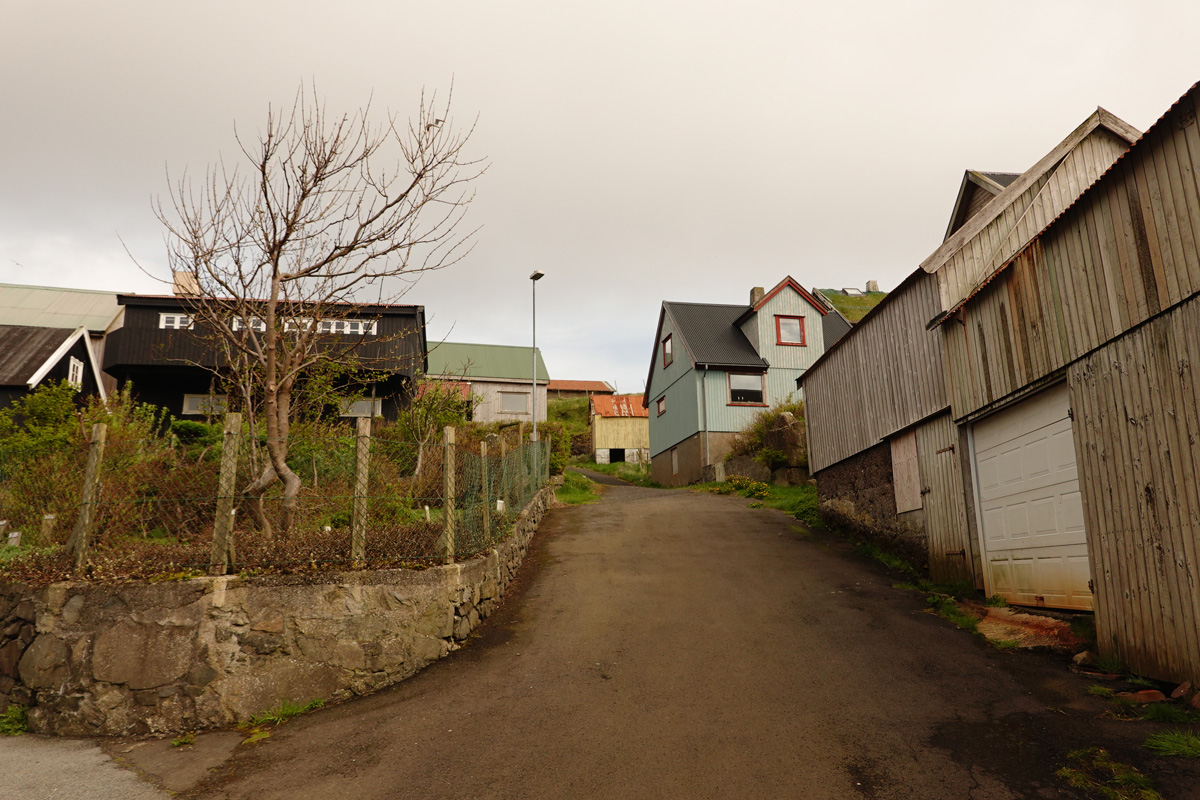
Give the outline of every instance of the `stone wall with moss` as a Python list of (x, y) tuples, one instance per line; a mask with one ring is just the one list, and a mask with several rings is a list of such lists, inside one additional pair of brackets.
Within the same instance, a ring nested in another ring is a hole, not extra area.
[(231, 725), (286, 702), (332, 701), (368, 693), (404, 679), (455, 649), (496, 606), (520, 566), (530, 540), (553, 494), (548, 487), (520, 515), (509, 538), (484, 556), (462, 563), (419, 570), (403, 569), (295, 576), (220, 577), (156, 583), (106, 584), (71, 581), (33, 590), (18, 584), (0, 584), (0, 712), (13, 702), (28, 707), (31, 730), (41, 733), (78, 736), (166, 733)]

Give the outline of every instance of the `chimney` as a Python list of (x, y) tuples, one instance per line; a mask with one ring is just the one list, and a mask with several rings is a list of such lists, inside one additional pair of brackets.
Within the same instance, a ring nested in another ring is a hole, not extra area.
[(875, 292), (875, 293), (879, 292), (878, 282), (875, 280), (870, 280), (866, 282), (866, 292), (870, 293)]
[(752, 287), (750, 294), (750, 305), (753, 306), (757, 305), (763, 298), (765, 294), (765, 291), (763, 287)]
[(173, 274), (173, 281), (172, 290), (174, 295), (178, 297), (185, 297), (189, 296), (194, 297), (200, 295), (200, 289), (198, 281), (195, 275), (189, 272), (183, 271), (175, 271)]

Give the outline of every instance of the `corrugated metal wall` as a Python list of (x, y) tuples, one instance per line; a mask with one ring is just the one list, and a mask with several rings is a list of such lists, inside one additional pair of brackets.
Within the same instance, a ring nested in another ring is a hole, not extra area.
[(944, 583), (974, 581), (972, 549), (966, 517), (961, 469), (958, 454), (958, 429), (948, 414), (943, 414), (916, 427), (917, 453), (924, 496), (925, 529), (929, 545), (929, 569), (932, 580)]
[(1100, 642), (1113, 647), (1121, 659), (1141, 675), (1179, 679), (1200, 677), (1200, 482), (1200, 416), (1200, 389), (1194, 365), (1200, 365), (1200, 299), (1194, 299), (1073, 364), (1068, 372), (1092, 574), (1095, 583), (1097, 632)]
[(822, 361), (807, 372), (804, 381), (811, 470), (818, 471), (873, 446), (887, 436), (947, 407), (941, 337), (926, 330), (926, 325), (940, 310), (936, 277), (917, 271), (854, 329)]

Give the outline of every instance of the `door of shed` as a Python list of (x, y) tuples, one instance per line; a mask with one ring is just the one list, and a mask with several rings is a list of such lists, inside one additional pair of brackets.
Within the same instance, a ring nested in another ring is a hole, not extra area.
[(973, 425), (974, 466), (987, 591), (1015, 604), (1070, 609), (1091, 610), (1090, 572), (1066, 383), (1062, 383), (1021, 401)]

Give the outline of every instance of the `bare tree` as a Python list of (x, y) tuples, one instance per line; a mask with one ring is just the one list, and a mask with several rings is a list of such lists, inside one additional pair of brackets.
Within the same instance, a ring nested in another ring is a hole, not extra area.
[(257, 397), (266, 434), (267, 460), (261, 472), (244, 490), (260, 526), (269, 536), (272, 530), (261, 510), (262, 493), (281, 480), (283, 485), (282, 529), (292, 527), (301, 480), (286, 463), (297, 388), (310, 372), (335, 364), (363, 364), (355, 353), (364, 336), (334, 336), (357, 303), (393, 303), (422, 273), (455, 264), (466, 252), (470, 234), (462, 235), (459, 224), (473, 195), (469, 183), (483, 172), (483, 164), (464, 155), (472, 130), (456, 130), (449, 117), (450, 102), (423, 95), (416, 118), (405, 122), (389, 112), (380, 125), (369, 121), (370, 108), (337, 117), (301, 88), (288, 114), (269, 109), (264, 130), (252, 142), (235, 133), (242, 158), (232, 169), (221, 162), (207, 170), (203, 184), (195, 184), (186, 176), (172, 185), (170, 206), (156, 205), (156, 214), (168, 231), (169, 262), (176, 282), (190, 295), (187, 305), (219, 359), (217, 369), (246, 401)]
[(414, 470), (414, 478), (419, 482), (423, 475), (428, 447), (442, 434), (445, 426), (460, 424), (470, 419), (481, 398), (470, 392), (466, 376), (469, 365), (464, 367), (462, 376), (455, 375), (438, 378), (418, 377), (416, 390), (412, 399), (400, 412), (398, 421), (402, 430), (417, 444), (417, 458)]

